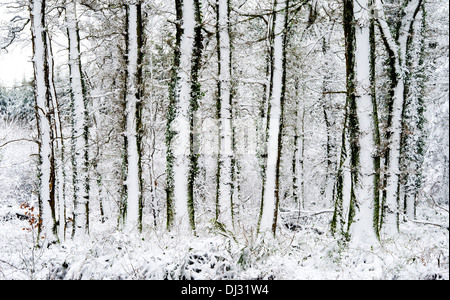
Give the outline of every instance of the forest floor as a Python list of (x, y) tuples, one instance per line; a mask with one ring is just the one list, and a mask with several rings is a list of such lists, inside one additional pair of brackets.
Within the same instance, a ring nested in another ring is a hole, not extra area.
[[(401, 233), (394, 238), (385, 239), (376, 247), (360, 247), (341, 243), (329, 234), (329, 215), (324, 215), (290, 230), (282, 226), (277, 237), (263, 240), (243, 231), (232, 238), (218, 234), (212, 227), (207, 225), (200, 229), (196, 237), (145, 228), (142, 235), (129, 235), (117, 231), (112, 221), (97, 224), (91, 228), (90, 236), (73, 241), (69, 238), (59, 244), (40, 249), (33, 247), (35, 231), (23, 229), (29, 227), (28, 221), (23, 217), (26, 211), (19, 206), (24, 201), (28, 201), (32, 194), (35, 171), (32, 161), (33, 144), (22, 140), (0, 148), (0, 279), (204, 279), (208, 280), (227, 279), (263, 279), (290, 280), (294, 279), (337, 280), (361, 279), (365, 280), (380, 279), (384, 280), (437, 279), (449, 280), (449, 232), (447, 228), (409, 222), (401, 224)], [(440, 224), (449, 224), (448, 213), (432, 207), (429, 203), (424, 203), (418, 219)], [(28, 134), (3, 127), (0, 131), (0, 145), (6, 140), (26, 138)]]

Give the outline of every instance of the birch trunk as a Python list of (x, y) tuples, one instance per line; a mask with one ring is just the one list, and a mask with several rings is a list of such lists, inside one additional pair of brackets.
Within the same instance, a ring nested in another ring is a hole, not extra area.
[(201, 57), (201, 48), (200, 9), (200, 2), (196, 0), (176, 0), (177, 20), (177, 42), (171, 91), (171, 101), (168, 118), (168, 130), (166, 136), (166, 143), (168, 147), (167, 172), (167, 204), (168, 228), (172, 229), (175, 227), (182, 231), (190, 230), (195, 232), (194, 201), (193, 197), (196, 169), (196, 156), (193, 145), (194, 141), (194, 113), (198, 105), (197, 100), (200, 95), (198, 79), (199, 64)]
[(294, 145), (293, 164), (292, 162), (294, 178), (293, 179), (293, 199), (298, 208), (300, 216), (302, 210), (305, 208), (304, 203), (304, 136), (304, 122), (305, 112), (304, 103), (300, 99), (299, 87), (300, 85), (298, 76), (295, 80), (296, 99), (297, 98), (296, 104), (295, 119), (296, 120), (295, 125), (294, 134), (295, 132), (294, 141)]
[(219, 76), (218, 81), (218, 92), (219, 96), (218, 103), (218, 112), (220, 136), (219, 141), (218, 174), (218, 183), (216, 215), (216, 220), (222, 224), (227, 228), (232, 228), (234, 224), (233, 219), (233, 160), (234, 156), (233, 145), (232, 117), (231, 81), (231, 47), (229, 31), (229, 12), (230, 14), (229, 0), (217, 0), (217, 26), (218, 56), (218, 71)]
[(372, 100), (371, 70), (370, 21), (370, 4), (368, 0), (359, 0), (354, 2), (355, 34), (355, 65), (354, 69), (355, 75), (355, 90), (357, 122), (356, 144), (357, 152), (353, 152), (352, 156), (357, 155), (351, 159), (356, 161), (358, 170), (354, 170), (354, 190), (355, 196), (351, 208), (355, 211), (349, 215), (354, 215), (353, 219), (349, 219), (349, 234), (353, 242), (362, 242), (372, 244), (377, 242), (377, 236), (378, 224), (374, 224), (374, 200), (376, 191), (375, 186), (375, 171), (374, 156), (376, 153), (374, 134), (375, 136), (375, 123), (379, 121), (374, 118), (374, 103)]
[(59, 239), (65, 240), (66, 228), (66, 182), (65, 159), (65, 147), (60, 112), (58, 99), (54, 83), (54, 61), (50, 35), (47, 33), (49, 76), (50, 92), (52, 100), (52, 104), (51, 107), (53, 119), (52, 130), (54, 133), (54, 139), (53, 143), (55, 154), (55, 159), (54, 157), (56, 171), (55, 188), (55, 211), (57, 222), (59, 223), (58, 230)]
[(125, 131), (127, 160), (126, 181), (126, 210), (124, 218), (125, 230), (130, 231), (134, 229), (142, 230), (142, 211), (143, 207), (142, 188), (143, 184), (142, 173), (142, 155), (141, 150), (142, 132), (142, 119), (141, 121), (142, 107), (141, 99), (142, 93), (142, 32), (141, 4), (129, 4), (127, 7), (127, 72), (125, 100), (126, 106), (125, 112), (126, 126)]
[(374, 34), (372, 18), (370, 14), (370, 0), (349, 0), (344, 2), (344, 27), (346, 42), (347, 72), (347, 97), (346, 112), (342, 142), (341, 158), (337, 179), (335, 199), (335, 211), (332, 222), (332, 232), (339, 232), (354, 243), (365, 243), (373, 245), (378, 243), (378, 205), (379, 199), (377, 173), (379, 175), (379, 162), (376, 157), (379, 143), (378, 120), (377, 105), (374, 96)]
[(280, 168), (282, 144), (281, 143), (283, 123), (283, 113), (285, 93), (285, 88), (286, 70), (285, 72), (286, 57), (285, 53), (286, 49), (286, 29), (288, 12), (289, 0), (275, 1), (274, 8), (274, 25), (273, 29), (274, 33), (273, 50), (273, 55), (272, 94), (269, 105), (269, 114), (267, 146), (267, 161), (265, 173), (265, 183), (262, 207), (260, 219), (257, 232), (264, 233), (271, 231), (275, 236), (277, 223), (279, 203), (280, 198), (279, 193), (279, 188)]
[(77, 18), (77, 0), (66, 1), (66, 22), (69, 46), (69, 58), (70, 82), (72, 101), (72, 121), (73, 125), (72, 132), (72, 152), (74, 195), (73, 237), (82, 236), (89, 233), (89, 187), (90, 189), (88, 169), (89, 168), (88, 155), (88, 124), (87, 103), (82, 76), (81, 68), (79, 36)]
[(33, 51), (34, 76), (35, 86), (36, 115), (39, 147), (38, 175), (39, 181), (39, 189), (38, 193), (39, 207), (38, 240), (38, 246), (43, 240), (43, 244), (49, 244), (58, 241), (56, 221), (55, 202), (55, 180), (54, 149), (53, 145), (54, 139), (52, 127), (52, 113), (50, 109), (52, 105), (51, 86), (49, 71), (48, 52), (49, 47), (47, 37), (45, 19), (45, 1), (39, 0), (32, 0), (30, 3), (30, 11)]
[(375, 0), (376, 7), (378, 16), (377, 21), (385, 45), (390, 55), (391, 79), (391, 91), (392, 99), (390, 105), (390, 112), (388, 118), (388, 125), (386, 136), (388, 146), (385, 152), (384, 162), (385, 168), (384, 180), (385, 188), (383, 192), (383, 205), (382, 228), (384, 234), (391, 235), (398, 233), (399, 229), (400, 203), (400, 180), (401, 172), (400, 168), (403, 114), (404, 116), (405, 86), (405, 77), (407, 45), (409, 29), (415, 21), (418, 12), (423, 0), (409, 0), (404, 3), (401, 19), (397, 36), (393, 37), (391, 33), (391, 28), (394, 24), (388, 24), (381, 0)]
[[(401, 184), (402, 188), (400, 196), (403, 203), (403, 213), (407, 219), (414, 220), (416, 217), (416, 208), (422, 184), (422, 168), (425, 152), (425, 123), (426, 125), (424, 96), (426, 78), (425, 71), (424, 58), (426, 46), (425, 36), (426, 24), (426, 18), (425, 3), (421, 3), (420, 10), (417, 15), (417, 19), (422, 21), (410, 26), (407, 42), (406, 63), (407, 71), (405, 75), (405, 98), (402, 131), (401, 162), (402, 175)], [(419, 37), (416, 42), (413, 37)]]

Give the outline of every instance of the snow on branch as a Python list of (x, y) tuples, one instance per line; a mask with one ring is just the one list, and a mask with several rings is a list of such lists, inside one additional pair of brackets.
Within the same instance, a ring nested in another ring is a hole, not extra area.
[[(8, 36), (1, 41), (0, 48), (2, 50), (6, 50), (7, 52), (7, 48), (16, 40), (18, 34), (23, 31), (30, 21), (30, 18), (26, 18), (19, 16), (15, 16), (10, 20), (10, 24), (8, 26)], [(21, 24), (15, 25), (17, 21), (18, 22), (22, 22)]]
[(448, 230), (450, 230), (449, 225), (447, 224), (441, 224), (427, 221), (419, 220), (415, 220), (406, 218), (407, 221), (410, 221), (417, 224), (429, 225), (439, 227), (444, 228)]

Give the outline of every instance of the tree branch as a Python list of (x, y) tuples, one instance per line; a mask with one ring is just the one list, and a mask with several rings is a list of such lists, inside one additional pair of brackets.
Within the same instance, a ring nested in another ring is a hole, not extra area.
[(448, 230), (450, 230), (449, 225), (440, 224), (426, 221), (420, 220), (414, 220), (406, 218), (407, 221), (411, 221), (411, 222), (419, 224), (428, 225), (444, 228)]
[(15, 139), (17, 140), (12, 140), (0, 145), (0, 148), (2, 148), (8, 145), (9, 144), (17, 142), (25, 141), (35, 143), (39, 143), (35, 140), (29, 139)]

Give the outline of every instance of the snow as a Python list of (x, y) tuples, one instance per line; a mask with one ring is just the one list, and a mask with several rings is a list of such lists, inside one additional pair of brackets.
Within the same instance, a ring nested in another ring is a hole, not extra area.
[(391, 129), (392, 135), (390, 141), (390, 161), (385, 163), (388, 169), (386, 192), (386, 204), (388, 208), (388, 212), (386, 216), (386, 224), (383, 228), (383, 233), (389, 235), (395, 235), (398, 230), (396, 225), (397, 221), (396, 215), (400, 209), (397, 206), (399, 175), (400, 150), (403, 107), (403, 97), (405, 89), (404, 74), (406, 68), (405, 64), (406, 58), (407, 41), (409, 28), (413, 19), (413, 14), (420, 1), (415, 0), (407, 3), (405, 10), (405, 17), (403, 17), (400, 30), (400, 35), (398, 39), (398, 46), (392, 35), (386, 20), (383, 4), (378, 1), (376, 3), (379, 15), (380, 26), (390, 48), (395, 54), (395, 67), (397, 75), (397, 84), (394, 91), (393, 108), (392, 125)]
[[(366, 90), (368, 80), (367, 47), (357, 47), (360, 115), (363, 174), (368, 179), (355, 189), (362, 197), (351, 244), (329, 233), (334, 204), (321, 195), (325, 176), (324, 145), (326, 141), (320, 97), (323, 81), (328, 80), (330, 91), (341, 91), (345, 84), (345, 59), (343, 51), (341, 25), (337, 24), (330, 44), (329, 57), (323, 57), (319, 38), (330, 29), (312, 26), (311, 32), (301, 32), (307, 21), (302, 10), (296, 11), (298, 20), (292, 24), (292, 46), (288, 47), (288, 98), (286, 131), (283, 136), (281, 200), (276, 237), (272, 233), (257, 235), (256, 228), (260, 211), (262, 179), (260, 164), (266, 157), (259, 158), (258, 129), (265, 132), (267, 118), (260, 118), (260, 109), (269, 101), (278, 102), (281, 89), (281, 34), (276, 35), (273, 98), (268, 100), (264, 42), (252, 42), (264, 36), (265, 22), (260, 17), (245, 23), (237, 12), (249, 13), (248, 6), (256, 4), (262, 9), (257, 14), (274, 8), (264, 1), (246, 1), (232, 13), (233, 27), (233, 104), (238, 114), (232, 118), (236, 136), (237, 162), (240, 168), (233, 183), (236, 200), (235, 225), (232, 232), (221, 231), (215, 225), (217, 155), (219, 134), (215, 104), (218, 78), (226, 91), (229, 79), (225, 67), (229, 49), (223, 48), (224, 70), (217, 79), (217, 46), (214, 35), (216, 16), (212, 6), (203, 4), (205, 32), (205, 60), (200, 79), (205, 96), (200, 102), (202, 140), (198, 179), (195, 192), (196, 233), (189, 231), (186, 202), (189, 143), (189, 99), (194, 17), (192, 1), (185, 0), (183, 25), (185, 29), (182, 45), (178, 114), (173, 125), (178, 134), (174, 139), (176, 215), (172, 231), (166, 231), (165, 151), (164, 136), (166, 122), (164, 109), (168, 101), (167, 85), (173, 56), (171, 45), (173, 29), (173, 7), (164, 7), (164, 12), (159, 11), (158, 1), (146, 7), (148, 41), (145, 59), (151, 61), (143, 73), (154, 72), (146, 91), (150, 95), (144, 106), (145, 135), (143, 152), (144, 210), (142, 233), (117, 229), (121, 185), (122, 137), (123, 96), (112, 82), (125, 72), (119, 45), (125, 46), (121, 37), (96, 38), (88, 35), (106, 24), (112, 26), (107, 33), (124, 31), (124, 21), (112, 18), (103, 24), (93, 11), (79, 7), (83, 40), (98, 46), (83, 52), (84, 59), (93, 61), (82, 66), (92, 81), (90, 115), (96, 117), (89, 137), (92, 180), (89, 235), (60, 237), (60, 243), (35, 247), (37, 230), (31, 227), (27, 214), (37, 210), (37, 144), (27, 141), (36, 138), (36, 125), (0, 119), (0, 279), (54, 279), (58, 280), (125, 279), (200, 279), (215, 280), (228, 279), (247, 280), (264, 279), (287, 280), (329, 279), (334, 280), (449, 279), (448, 191), (442, 186), (446, 179), (443, 153), (448, 147), (448, 99), (448, 78), (441, 75), (448, 70), (448, 58), (440, 56), (440, 68), (432, 77), (429, 90), (438, 92), (429, 99), (430, 131), (423, 196), (418, 203), (416, 220), (400, 219), (400, 232), (382, 236), (379, 244), (372, 241), (370, 196), (365, 193), (372, 186), (367, 171), (373, 155), (370, 136), (371, 102)], [(298, 174), (304, 184), (303, 207), (291, 200), (293, 147), (292, 126), (296, 121), (302, 122), (296, 161), (305, 163)], [(279, 125), (280, 107), (275, 103), (272, 107), (268, 177), (274, 178)], [(332, 112), (335, 153), (339, 152), (345, 96), (336, 95), (329, 99)], [(73, 214), (71, 148), (67, 147), (65, 156), (67, 216)], [(350, 196), (350, 169), (348, 158), (343, 164), (345, 185), (343, 206), (348, 208)], [(68, 106), (70, 96), (61, 97), (63, 126), (73, 121)], [(266, 201), (264, 225), (270, 232), (273, 216), (273, 201)], [(122, 17), (123, 12), (100, 6), (98, 17)], [(42, 102), (43, 74), (37, 73), (37, 100)], [(336, 18), (341, 8), (335, 0), (324, 3)], [(33, 60), (41, 65), (46, 57), (41, 44)], [(55, 72), (62, 81), (57, 91), (64, 92), (70, 81)], [(321, 64), (327, 58), (330, 79), (325, 79)], [(297, 94), (291, 91), (295, 75), (300, 83)], [(283, 15), (279, 16), (275, 32), (281, 32)], [(136, 48), (130, 47), (130, 62), (135, 61)], [(137, 183), (137, 177), (128, 177), (129, 188)], [(266, 191), (274, 188), (274, 181), (267, 181)], [(225, 6), (221, 6), (221, 21), (224, 25)], [(135, 118), (129, 118), (128, 128), (134, 128)], [(225, 119), (230, 112), (224, 105), (222, 115)], [(57, 20), (58, 9), (48, 9)], [(299, 120), (291, 120), (297, 107)], [(348, 218), (348, 211), (343, 210), (342, 222)], [(105, 213), (100, 217), (100, 200)], [(225, 132), (232, 126), (224, 121)], [(68, 222), (67, 232), (71, 232), (72, 223)], [(228, 138), (225, 144), (229, 148), (232, 140)], [(225, 37), (220, 44), (230, 44)], [(135, 136), (133, 129), (125, 134)], [(129, 112), (136, 103), (130, 102)], [(401, 97), (401, 85), (396, 96)], [(59, 30), (51, 27), (56, 36)], [(435, 201), (427, 195), (436, 195)], [(305, 60), (298, 64), (292, 60)], [(134, 19), (134, 9), (129, 16)]]
[(88, 176), (88, 172), (85, 167), (86, 161), (85, 159), (86, 155), (87, 142), (84, 135), (86, 126), (85, 117), (86, 110), (83, 89), (82, 77), (80, 63), (79, 41), (77, 29), (77, 10), (76, 1), (72, 1), (66, 4), (66, 22), (69, 44), (69, 60), (71, 81), (70, 79), (73, 105), (73, 121), (72, 135), (74, 138), (72, 142), (75, 152), (73, 160), (76, 176), (74, 180), (76, 185), (75, 192), (75, 204), (74, 221), (77, 225), (75, 235), (84, 235), (88, 229), (85, 224), (87, 224), (86, 215), (86, 203), (89, 197), (86, 182)]
[(126, 101), (126, 118), (127, 122), (125, 134), (127, 138), (127, 153), (128, 157), (127, 160), (128, 166), (126, 183), (127, 185), (127, 204), (126, 223), (125, 228), (129, 231), (137, 226), (139, 217), (139, 198), (141, 194), (139, 180), (139, 158), (137, 136), (137, 122), (136, 117), (137, 108), (136, 108), (138, 99), (136, 97), (138, 87), (136, 78), (138, 70), (138, 49), (137, 24), (138, 20), (137, 13), (137, 5), (129, 5), (129, 27), (128, 31), (129, 38), (128, 45), (129, 49), (128, 56), (128, 87)]
[(173, 146), (175, 158), (174, 168), (174, 200), (175, 222), (182, 224), (185, 229), (190, 228), (189, 224), (188, 207), (187, 198), (188, 200), (188, 182), (190, 142), (190, 126), (189, 111), (191, 96), (190, 97), (191, 88), (190, 90), (194, 35), (195, 22), (194, 11), (194, 5), (193, 0), (183, 1), (183, 14), (182, 23), (183, 33), (180, 47), (181, 51), (179, 79), (179, 102), (177, 106), (178, 111), (175, 119), (173, 127), (177, 134), (175, 138), (175, 145)]
[(40, 183), (41, 185), (40, 194), (42, 205), (43, 235), (51, 239), (52, 217), (51, 207), (49, 203), (50, 199), (50, 172), (51, 164), (50, 160), (52, 155), (50, 131), (51, 132), (49, 119), (47, 118), (48, 110), (47, 100), (48, 94), (45, 80), (46, 74), (43, 70), (47, 60), (46, 34), (41, 21), (43, 1), (38, 0), (33, 2), (32, 13), (33, 34), (35, 37), (35, 49), (33, 58), (36, 82), (35, 92), (36, 96), (36, 103), (39, 108), (39, 120), (38, 122), (41, 145), (40, 154), (41, 161), (40, 168), (41, 176)]
[(368, 16), (367, 9), (368, 5), (367, 1), (356, 1), (354, 10), (355, 18), (359, 24), (356, 27), (356, 68), (355, 66), (357, 89), (357, 105), (359, 128), (359, 145), (360, 149), (359, 162), (361, 170), (358, 178), (359, 183), (355, 189), (357, 206), (356, 207), (355, 220), (351, 227), (350, 233), (352, 237), (352, 242), (356, 244), (361, 243), (367, 243), (371, 245), (377, 245), (377, 240), (373, 224), (374, 174), (374, 161), (373, 157), (375, 150), (373, 117), (373, 106), (370, 91), (371, 86), (370, 77), (370, 39)]
[(233, 186), (232, 177), (233, 177), (232, 170), (233, 146), (231, 92), (231, 72), (230, 68), (231, 64), (230, 57), (230, 39), (228, 29), (229, 22), (228, 19), (228, 0), (218, 0), (219, 10), (219, 17), (218, 24), (219, 28), (220, 50), (220, 74), (219, 78), (220, 84), (220, 133), (221, 137), (220, 142), (220, 179), (218, 195), (219, 216), (218, 221), (222, 223), (229, 228), (233, 227), (232, 220), (232, 184)]
[[(30, 200), (33, 196), (31, 190), (23, 187), (25, 183), (33, 184), (35, 171), (30, 155), (36, 151), (36, 145), (26, 142), (17, 142), (0, 149), (0, 196), (0, 279), (83, 279), (204, 279), (208, 280), (227, 279), (248, 280), (253, 279), (300, 280), (317, 279), (343, 280), (356, 279), (366, 280), (379, 279), (449, 279), (449, 233), (447, 229), (408, 222), (401, 226), (400, 234), (394, 238), (384, 239), (379, 247), (369, 247), (346, 245), (327, 234), (329, 230), (330, 215), (323, 214), (313, 220), (314, 226), (304, 224), (294, 232), (284, 228), (276, 238), (260, 239), (238, 233), (236, 240), (221, 236), (212, 231), (204, 230), (197, 236), (169, 233), (163, 230), (155, 230), (146, 224), (142, 235), (117, 232), (114, 220), (92, 227), (89, 235), (74, 240), (68, 239), (48, 248), (37, 249), (33, 247), (34, 241), (32, 232), (22, 230), (28, 223), (17, 218), (15, 214), (23, 214), (19, 199)], [(16, 125), (2, 123), (0, 127), (0, 139), (27, 137), (29, 133)], [(448, 225), (448, 215), (425, 206), (418, 210), (424, 212), (419, 218), (437, 220)]]
[(281, 106), (283, 72), (283, 53), (285, 16), (284, 11), (286, 3), (282, 1), (277, 1), (276, 11), (283, 11), (276, 16), (274, 32), (275, 36), (274, 43), (274, 56), (273, 85), (272, 98), (270, 101), (270, 111), (268, 135), (267, 147), (268, 159), (267, 157), (266, 175), (265, 188), (263, 206), (263, 212), (261, 218), (260, 231), (264, 232), (272, 229), (276, 201), (275, 197), (277, 164), (279, 144), (280, 124), (282, 115)]

